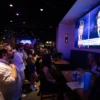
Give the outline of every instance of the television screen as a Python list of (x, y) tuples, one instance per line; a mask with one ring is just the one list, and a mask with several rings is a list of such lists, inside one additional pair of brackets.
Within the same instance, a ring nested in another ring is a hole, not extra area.
[(76, 27), (75, 42), (75, 47), (80, 48), (100, 48), (100, 6), (97, 7), (91, 11), (83, 17), (76, 22)]
[(26, 44), (29, 43), (27, 44), (32, 44), (31, 40), (21, 40), (20, 43)]

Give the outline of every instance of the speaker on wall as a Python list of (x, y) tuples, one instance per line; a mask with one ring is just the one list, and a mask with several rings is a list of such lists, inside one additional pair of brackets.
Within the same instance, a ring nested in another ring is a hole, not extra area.
[(65, 43), (68, 43), (68, 33), (66, 33), (65, 36)]

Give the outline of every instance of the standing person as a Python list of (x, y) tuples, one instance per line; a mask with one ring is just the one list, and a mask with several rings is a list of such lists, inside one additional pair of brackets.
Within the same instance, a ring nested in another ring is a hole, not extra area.
[(23, 59), (23, 61), (25, 68), (24, 70), (25, 76), (26, 79), (27, 77), (26, 69), (27, 63), (26, 61), (28, 57), (23, 47), (21, 47), (19, 51)]
[[(21, 52), (20, 54), (20, 48), (18, 44), (16, 47), (16, 50), (14, 54), (14, 63), (16, 66), (18, 70), (22, 83), (24, 82), (25, 78), (25, 74), (24, 73), (25, 67), (24, 62), (22, 56)], [(26, 94), (22, 94), (22, 97), (26, 97)]]
[[(30, 87), (33, 91), (36, 90), (36, 86), (35, 83), (38, 77), (36, 70), (34, 58), (32, 55), (32, 53), (30, 53), (27, 60), (27, 63), (30, 76), (30, 83), (31, 81)], [(31, 52), (31, 51), (30, 50), (30, 52)]]
[(20, 100), (21, 94), (21, 81), (19, 76), (18, 75), (17, 70), (14, 64), (9, 64), (8, 59), (9, 61), (9, 55), (8, 57), (9, 54), (6, 49), (2, 49), (1, 51), (0, 49), (0, 100)]
[(24, 51), (24, 47), (22, 47), (21, 46), (20, 51), (22, 55), (23, 60), (25, 65), (27, 65), (26, 61), (28, 56), (25, 50)]

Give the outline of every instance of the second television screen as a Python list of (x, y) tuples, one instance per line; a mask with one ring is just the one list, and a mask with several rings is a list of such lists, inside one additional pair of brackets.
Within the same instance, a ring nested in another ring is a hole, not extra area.
[(76, 27), (75, 42), (75, 47), (80, 48), (100, 48), (100, 6), (97, 7), (83, 17), (76, 22)]

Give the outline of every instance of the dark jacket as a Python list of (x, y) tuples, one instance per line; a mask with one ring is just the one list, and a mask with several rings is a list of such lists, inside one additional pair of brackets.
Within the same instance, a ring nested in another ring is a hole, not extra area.
[(90, 96), (89, 94), (89, 99), (87, 100), (100, 100), (100, 77), (99, 75), (95, 82), (91, 91)]
[(90, 34), (89, 38), (91, 39), (92, 38), (99, 38), (98, 33), (98, 31), (96, 27), (94, 30), (93, 28), (93, 30)]

